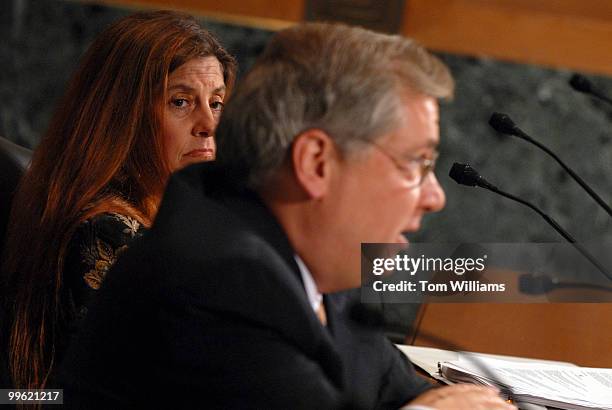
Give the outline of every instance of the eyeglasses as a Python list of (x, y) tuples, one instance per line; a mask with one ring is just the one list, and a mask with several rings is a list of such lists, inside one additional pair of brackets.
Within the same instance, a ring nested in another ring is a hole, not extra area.
[(383, 155), (387, 157), (404, 176), (411, 188), (414, 188), (421, 185), (429, 174), (434, 171), (437, 159), (439, 155), (439, 151), (434, 151), (431, 158), (411, 158), (403, 161), (396, 158), (385, 150), (382, 146), (372, 141), (365, 141), (379, 150)]

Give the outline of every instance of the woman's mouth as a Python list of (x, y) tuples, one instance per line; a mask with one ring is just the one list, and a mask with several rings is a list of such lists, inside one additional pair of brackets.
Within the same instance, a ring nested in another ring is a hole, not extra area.
[(214, 149), (209, 148), (205, 148), (203, 149), (197, 149), (190, 151), (183, 156), (185, 156), (193, 158), (203, 158), (214, 159), (215, 153)]

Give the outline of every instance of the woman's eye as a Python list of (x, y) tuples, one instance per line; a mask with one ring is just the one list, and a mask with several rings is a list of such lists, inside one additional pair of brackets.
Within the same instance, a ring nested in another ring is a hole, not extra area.
[(215, 110), (220, 111), (222, 110), (224, 106), (223, 102), (219, 101), (215, 101), (210, 104), (211, 109)]
[(172, 105), (178, 108), (181, 108), (186, 106), (188, 102), (186, 99), (178, 98), (176, 99), (172, 99), (171, 102)]

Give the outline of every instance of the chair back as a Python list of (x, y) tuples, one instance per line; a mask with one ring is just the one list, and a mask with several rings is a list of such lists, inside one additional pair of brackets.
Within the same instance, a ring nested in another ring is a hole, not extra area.
[(10, 212), (12, 199), (19, 181), (29, 164), (32, 156), (32, 151), (13, 143), (5, 138), (0, 137), (0, 255), (2, 254)]
[[(4, 249), (5, 238), (6, 234), (13, 196), (21, 177), (29, 165), (32, 155), (32, 151), (28, 149), (15, 144), (4, 138), (0, 137), (0, 258)], [(9, 319), (5, 311), (4, 300), (0, 300), (0, 309), (0, 388), (13, 388), (8, 373), (7, 356), (7, 341), (6, 339)], [(0, 276), (0, 280), (5, 279)]]

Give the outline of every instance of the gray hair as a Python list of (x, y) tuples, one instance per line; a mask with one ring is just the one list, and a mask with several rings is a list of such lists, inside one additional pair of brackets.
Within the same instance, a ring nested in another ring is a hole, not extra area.
[(296, 136), (309, 129), (322, 129), (329, 135), (343, 152), (352, 152), (358, 141), (371, 141), (398, 128), (402, 119), (400, 112), (402, 99), (410, 91), (438, 98), (452, 98), (454, 86), (452, 76), (444, 64), (411, 39), (399, 36), (377, 33), (361, 28), (338, 24), (306, 23), (281, 31), (274, 36), (252, 69), (242, 81), (226, 106), (216, 133), (217, 143), (217, 159), (222, 167), (238, 177), (240, 184), (258, 190), (281, 167)]

